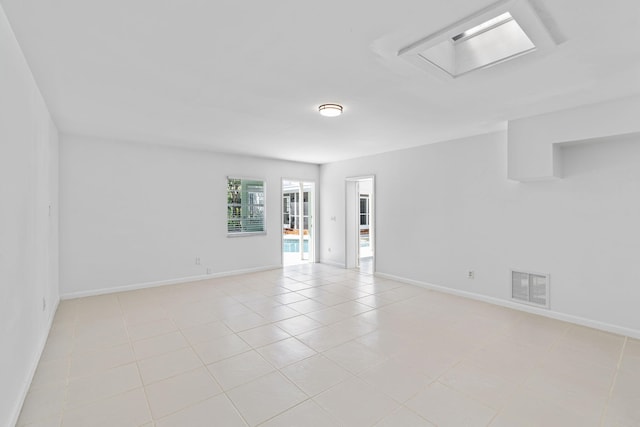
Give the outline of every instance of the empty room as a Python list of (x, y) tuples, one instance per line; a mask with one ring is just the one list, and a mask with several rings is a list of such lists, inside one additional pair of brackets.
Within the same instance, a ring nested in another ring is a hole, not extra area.
[(349, 1), (160, 1), (0, 0), (0, 426), (15, 427), (301, 427), (360, 426), (640, 427), (640, 9), (637, 0), (398, 0), (393, 2)]

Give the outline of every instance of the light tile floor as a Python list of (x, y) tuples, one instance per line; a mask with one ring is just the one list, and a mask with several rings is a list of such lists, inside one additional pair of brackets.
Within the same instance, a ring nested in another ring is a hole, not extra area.
[(51, 333), (22, 411), (18, 426), (110, 427), (129, 426), (323, 426), (640, 426), (640, 341), (375, 277), (366, 273), (308, 263), (279, 270), (61, 302)]

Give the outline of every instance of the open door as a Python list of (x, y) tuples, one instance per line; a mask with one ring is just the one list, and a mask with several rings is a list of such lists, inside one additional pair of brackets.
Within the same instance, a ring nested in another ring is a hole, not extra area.
[(346, 252), (345, 268), (357, 268), (365, 272), (373, 273), (375, 269), (375, 228), (375, 192), (373, 176), (348, 178), (346, 182), (346, 197), (345, 204), (346, 210), (345, 233)]
[(284, 266), (311, 262), (315, 262), (314, 255), (314, 234), (315, 184), (310, 182), (282, 179), (282, 258)]

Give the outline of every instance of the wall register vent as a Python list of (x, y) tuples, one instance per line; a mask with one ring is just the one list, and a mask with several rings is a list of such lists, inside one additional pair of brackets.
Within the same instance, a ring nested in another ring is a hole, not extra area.
[(511, 295), (512, 299), (523, 303), (545, 308), (549, 308), (549, 275), (545, 274), (531, 273), (511, 270)]

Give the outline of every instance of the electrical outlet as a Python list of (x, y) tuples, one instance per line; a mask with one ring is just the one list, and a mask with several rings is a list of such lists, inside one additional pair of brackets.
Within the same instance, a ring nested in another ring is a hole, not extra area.
[(475, 277), (475, 272), (473, 270), (469, 270), (468, 273), (468, 279), (474, 279)]
[(195, 263), (196, 265), (200, 265), (201, 263), (200, 257), (196, 257), (195, 259)]
[(209, 266), (206, 270), (206, 274), (211, 274), (212, 272), (212, 270)]

